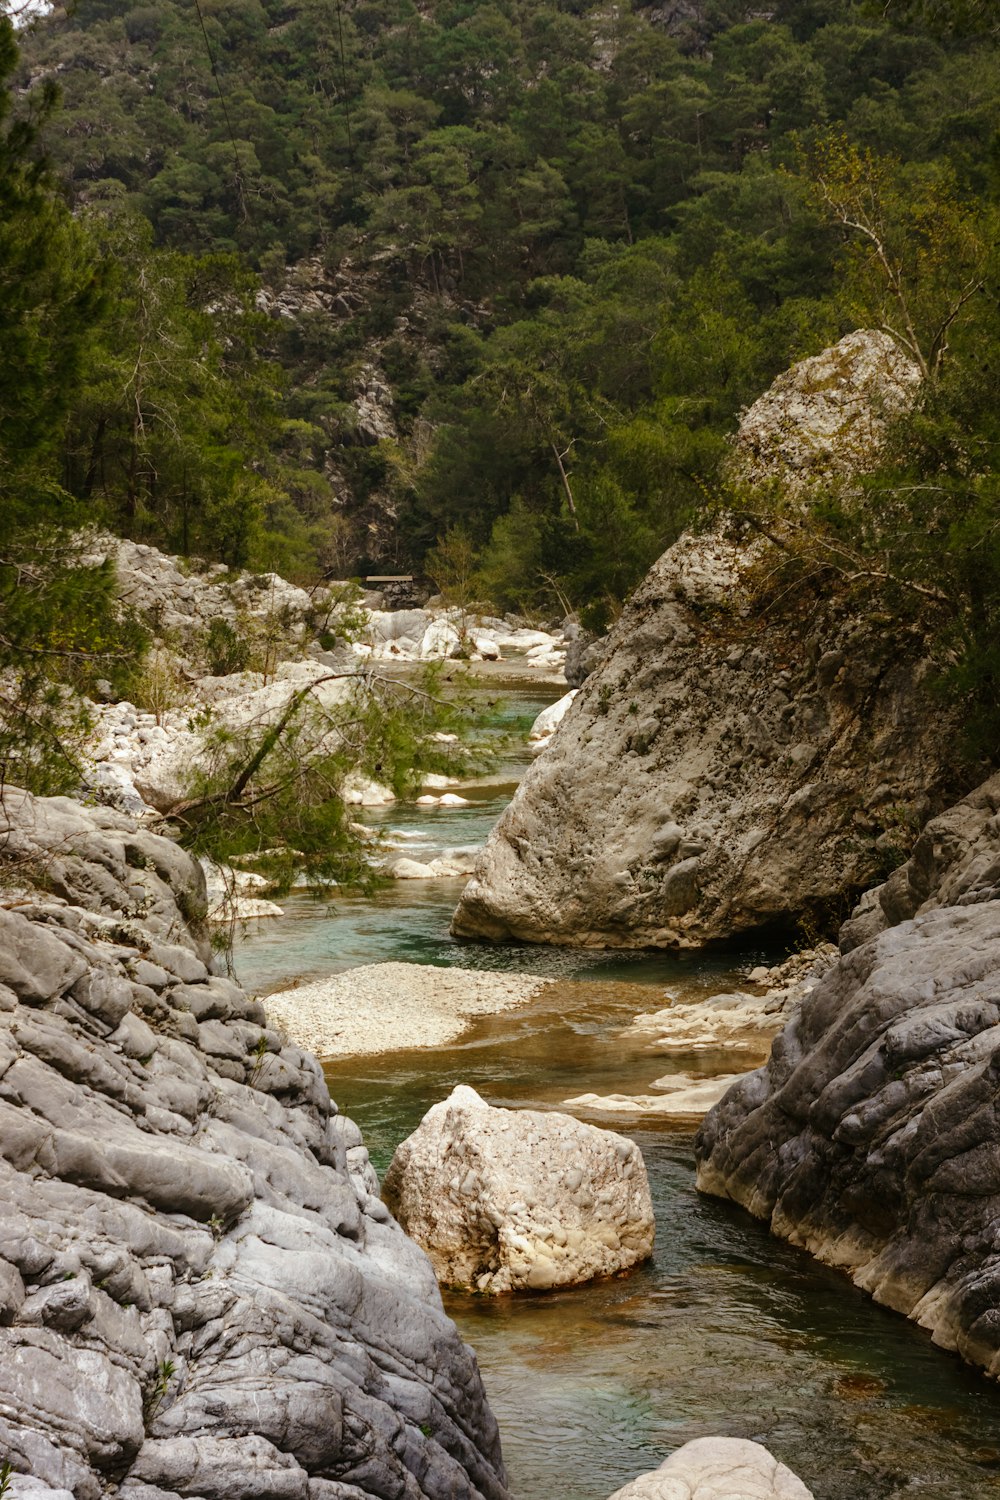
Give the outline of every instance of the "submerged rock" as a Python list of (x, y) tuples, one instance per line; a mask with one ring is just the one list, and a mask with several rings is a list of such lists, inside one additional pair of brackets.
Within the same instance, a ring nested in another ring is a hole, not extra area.
[(727, 1437), (707, 1437), (689, 1442), (670, 1456), (657, 1470), (642, 1475), (615, 1493), (609, 1500), (812, 1500), (811, 1491), (764, 1447), (752, 1441)]
[(574, 1285), (631, 1268), (651, 1256), (655, 1229), (645, 1164), (632, 1141), (558, 1113), (492, 1108), (471, 1088), (459, 1085), (449, 1098), (431, 1109), (413, 1134), (398, 1147), (384, 1182), (384, 1197), (408, 1233), (427, 1251), (441, 1284), (490, 1293)]
[(8, 891), (21, 881), (17, 909), (0, 909), (0, 1454), (17, 1471), (12, 1493), (137, 1500), (265, 1500), (385, 1500), (508, 1500), (498, 1436), (472, 1355), (443, 1311), (431, 1265), (382, 1205), (356, 1127), (338, 1116), (317, 1061), (273, 1031), (260, 1004), (209, 968), (188, 903), (205, 898), (201, 868), (169, 841), (140, 832), (122, 815), (7, 790), (4, 794), (3, 870)]

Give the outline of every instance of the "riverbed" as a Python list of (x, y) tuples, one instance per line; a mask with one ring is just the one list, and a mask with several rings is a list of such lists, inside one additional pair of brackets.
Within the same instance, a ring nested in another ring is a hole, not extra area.
[[(819, 1500), (954, 1500), (1000, 1495), (1000, 1389), (932, 1345), (924, 1332), (873, 1303), (841, 1276), (777, 1240), (740, 1209), (695, 1193), (691, 1130), (591, 1115), (593, 1120), (633, 1135), (647, 1162), (657, 1215), (657, 1245), (651, 1264), (625, 1278), (573, 1291), (494, 1299), (446, 1295), (446, 1307), (477, 1352), (494, 1413), (498, 1415), (515, 1500), (601, 1500), (690, 1438), (718, 1432), (760, 1440), (800, 1475)], [(447, 932), (462, 881), (400, 881), (371, 897), (347, 896), (321, 904), (302, 894), (283, 902), (287, 915), (246, 934), (235, 955), (240, 980), (263, 993), (296, 980), (389, 960), (542, 974), (554, 981), (519, 1009), (480, 1019), (448, 1046), (337, 1061), (325, 1069), (340, 1107), (359, 1122), (379, 1172), (428, 1107), (459, 1082), (470, 1083), (492, 1103), (552, 1108), (583, 1092), (637, 1094), (670, 1069), (698, 1074), (733, 1071), (732, 1055), (654, 1056), (641, 1038), (620, 1035), (636, 1011), (657, 1009), (665, 996), (716, 992), (738, 982), (739, 972), (776, 955), (756, 950), (686, 957), (458, 943)], [(528, 761), (527, 749), (517, 743), (490, 779), (460, 790), (471, 805), (441, 810), (399, 806), (366, 812), (365, 820), (407, 835), (417, 855), (482, 842)], [(535, 684), (505, 689), (504, 724), (520, 729), (560, 690)]]

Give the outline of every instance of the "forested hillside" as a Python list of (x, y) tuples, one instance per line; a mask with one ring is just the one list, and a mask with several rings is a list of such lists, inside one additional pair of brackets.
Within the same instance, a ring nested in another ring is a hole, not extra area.
[[(781, 0), (764, 12), (736, 0), (653, 6), (502, 0), (163, 0), (81, 0), (22, 27), (11, 118), (35, 122), (8, 135), (8, 176), (45, 149), (53, 176), (32, 181), (60, 226), (31, 275), (63, 276), (60, 339), (79, 326), (71, 357), (43, 358), (46, 389), (18, 387), (16, 432), (43, 435), (50, 482), (114, 526), (172, 547), (299, 574), (424, 566), (474, 585), (499, 605), (559, 611), (569, 604), (600, 625), (679, 529), (719, 502), (721, 465), (738, 414), (786, 365), (859, 326), (888, 327), (925, 373), (925, 398), (899, 446), (890, 531), (900, 570), (938, 568), (953, 524), (979, 537), (978, 571), (991, 551), (993, 406), (998, 353), (994, 218), (1000, 156), (1000, 68), (989, 6)], [(927, 476), (952, 499), (929, 518)], [(851, 546), (886, 548), (881, 521), (876, 537), (852, 535)], [(37, 327), (27, 307), (19, 335)]]

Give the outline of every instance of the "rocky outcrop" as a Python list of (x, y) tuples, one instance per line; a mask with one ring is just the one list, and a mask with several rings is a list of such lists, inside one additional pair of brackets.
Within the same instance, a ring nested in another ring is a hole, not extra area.
[(114, 537), (105, 537), (94, 546), (94, 557), (111, 556), (115, 564), (119, 598), (148, 622), (156, 635), (172, 637), (181, 647), (198, 651), (213, 621), (223, 621), (244, 632), (267, 629), (272, 649), (278, 641), (302, 641), (313, 603), (308, 593), (273, 573), (256, 574), (233, 572), (223, 563), (204, 564), (199, 572), (184, 559), (164, 554), (154, 547)]
[(613, 629), (606, 658), (587, 680), (491, 835), (454, 918), (457, 935), (563, 944), (689, 946), (835, 908), (865, 888), (954, 790), (951, 761), (955, 724), (928, 686), (929, 665), (920, 633), (862, 620), (835, 597), (811, 599), (809, 609), (778, 619), (760, 615), (745, 588), (746, 548), (716, 534), (681, 538), (656, 564)]
[(874, 330), (858, 330), (841, 339), (837, 344), (792, 366), (743, 414), (735, 442), (735, 461), (741, 479), (755, 484), (779, 477), (785, 489), (799, 489), (836, 477), (864, 472), (873, 467), (879, 456), (889, 421), (911, 409), (922, 379), (919, 368), (889, 334)]
[(919, 914), (949, 905), (965, 906), (1000, 899), (1000, 775), (996, 775), (927, 824), (915, 842), (909, 859), (896, 869), (883, 884), (866, 892), (854, 913), (840, 930), (840, 947), (846, 952), (891, 926)]
[(506, 1500), (496, 1427), (485, 1403), (474, 1358), (444, 1314), (430, 1263), (390, 1220), (356, 1128), (336, 1114), (318, 1064), (268, 1026), (262, 1006), (207, 968), (191, 905), (204, 900), (202, 872), (183, 852), (109, 811), (6, 792), (1, 855), (9, 908), (0, 910), (0, 1453), (16, 1470), (13, 1493), (52, 1493), (90, 1500), (111, 1492), (131, 1500), (273, 1500), (457, 1500)]
[(441, 1284), (491, 1294), (574, 1285), (627, 1270), (650, 1257), (655, 1226), (645, 1166), (638, 1148), (628, 1139), (554, 1112), (502, 1109), (488, 1106), (472, 1088), (457, 1086), (448, 1099), (431, 1108), (415, 1132), (397, 1148), (384, 1182), (384, 1197), (407, 1231), (427, 1251)]
[[(836, 586), (783, 609), (767, 596), (767, 580), (784, 554), (772, 538), (740, 537), (723, 523), (708, 535), (684, 536), (656, 563), (602, 646), (600, 661), (585, 678), (575, 659), (569, 667), (580, 694), (495, 830), (456, 912), (453, 929), (460, 936), (570, 944), (689, 946), (809, 915), (822, 919), (866, 888), (907, 846), (911, 833), (957, 789), (951, 765), (954, 722), (927, 690), (927, 647), (918, 628), (893, 628), (850, 605)], [(887, 334), (861, 330), (787, 372), (743, 417), (729, 468), (737, 486), (780, 478), (787, 492), (868, 469), (878, 456), (889, 419), (912, 406), (920, 374)]]
[(691, 1441), (675, 1452), (656, 1470), (640, 1476), (611, 1496), (609, 1500), (812, 1500), (811, 1493), (799, 1479), (764, 1447), (752, 1441), (725, 1437), (708, 1437)]
[(934, 1341), (1000, 1376), (1000, 998), (995, 980), (1000, 961), (1000, 902), (992, 899), (963, 906), (939, 906), (892, 927), (847, 953), (819, 983), (775, 1043), (767, 1066), (739, 1081), (707, 1118), (696, 1141), (700, 1189), (731, 1198), (768, 1222), (773, 1231), (850, 1274), (858, 1286), (932, 1331)]

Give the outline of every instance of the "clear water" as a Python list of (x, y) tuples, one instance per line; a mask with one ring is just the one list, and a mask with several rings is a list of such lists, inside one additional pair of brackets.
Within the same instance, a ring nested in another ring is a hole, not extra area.
[[(970, 1500), (1000, 1495), (1000, 1389), (933, 1346), (925, 1333), (877, 1306), (842, 1277), (773, 1238), (749, 1215), (694, 1192), (691, 1132), (645, 1125), (633, 1133), (647, 1162), (657, 1214), (657, 1245), (652, 1263), (629, 1277), (573, 1291), (494, 1299), (447, 1295), (447, 1308), (478, 1355), (491, 1403), (500, 1423), (513, 1494), (519, 1500), (601, 1500), (691, 1437), (720, 1433), (759, 1439), (794, 1469), (821, 1500)], [(285, 918), (246, 937), (236, 958), (241, 979), (262, 991), (292, 979), (389, 959), (542, 972), (557, 980), (524, 1008), (482, 1020), (450, 1047), (344, 1061), (327, 1068), (332, 1095), (360, 1123), (380, 1171), (428, 1108), (459, 1082), (470, 1083), (493, 1103), (552, 1107), (581, 1092), (647, 1092), (651, 1080), (674, 1067), (693, 1073), (731, 1071), (732, 1057), (700, 1054), (668, 1060), (620, 1033), (633, 1014), (661, 1003), (661, 993), (724, 988), (734, 956), (690, 957), (458, 944), (447, 933), (460, 882), (400, 882), (372, 899), (344, 898), (331, 907), (295, 897)], [(391, 826), (413, 828), (437, 848), (475, 842), (502, 806), (520, 767), (511, 763), (477, 807), (437, 813), (395, 808), (385, 815)], [(744, 952), (741, 967), (763, 956)]]

